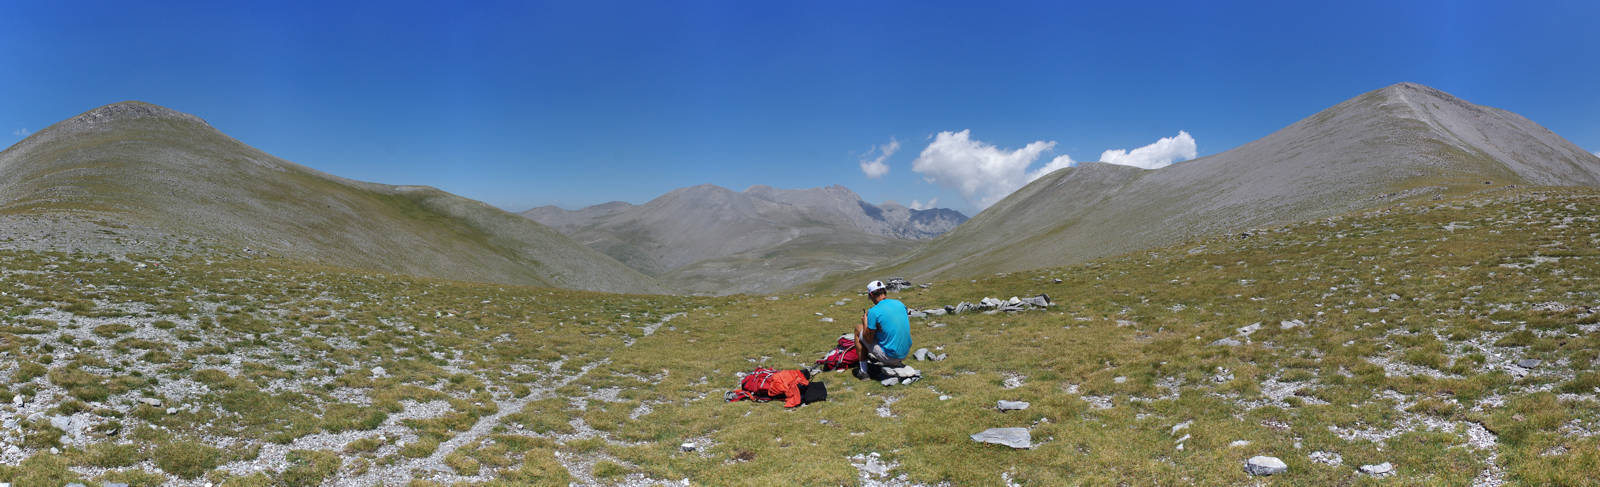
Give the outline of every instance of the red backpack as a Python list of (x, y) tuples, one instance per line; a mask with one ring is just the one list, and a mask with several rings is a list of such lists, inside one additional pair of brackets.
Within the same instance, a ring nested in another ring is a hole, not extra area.
[(853, 334), (847, 334), (839, 337), (836, 348), (826, 354), (823, 358), (816, 361), (824, 371), (843, 370), (855, 367), (859, 361), (859, 356)]
[(749, 400), (760, 402), (765, 402), (773, 399), (767, 395), (767, 387), (774, 373), (778, 372), (777, 368), (759, 367), (742, 378), (740, 382), (740, 389), (728, 392), (724, 398), (729, 402)]

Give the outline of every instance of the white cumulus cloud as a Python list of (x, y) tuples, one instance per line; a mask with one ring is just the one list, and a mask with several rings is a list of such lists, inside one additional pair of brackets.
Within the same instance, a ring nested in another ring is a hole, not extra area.
[(12, 132), (12, 136), (25, 137), (32, 133), (26, 128), (18, 128)]
[[(1057, 155), (1039, 167), (1029, 170), (1032, 165), (1056, 146), (1055, 141), (1036, 141), (1018, 149), (1005, 149), (971, 138), (970, 129), (957, 132), (939, 132), (914, 161), (912, 170), (923, 175), (925, 181), (959, 191), (964, 198), (981, 210), (997, 202), (1028, 183), (1054, 171), (1078, 164), (1067, 154)], [(1180, 131), (1177, 136), (1162, 138), (1149, 145), (1130, 150), (1120, 149), (1103, 151), (1101, 158), (1103, 162), (1153, 169), (1167, 166), (1178, 161), (1197, 157), (1196, 142), (1186, 131)]]
[[(970, 129), (957, 132), (939, 132), (913, 163), (913, 171), (923, 175), (926, 181), (959, 191), (963, 197), (981, 209), (988, 207), (1043, 173), (1028, 173), (1028, 166), (1055, 146), (1054, 141), (1036, 141), (1016, 150), (1007, 150), (970, 138)], [(1057, 165), (1055, 160), (1045, 167)]]
[(1131, 150), (1120, 149), (1106, 150), (1101, 154), (1100, 161), (1108, 163), (1132, 166), (1147, 169), (1156, 169), (1165, 167), (1177, 161), (1193, 159), (1197, 156), (1197, 146), (1192, 136), (1181, 129), (1177, 136), (1162, 138), (1151, 144)]
[(925, 210), (932, 209), (937, 207), (938, 198), (932, 198), (925, 204), (917, 200), (912, 200), (908, 207), (909, 209), (916, 210)]
[[(861, 170), (868, 178), (873, 179), (879, 178), (887, 174), (890, 169), (885, 160), (899, 150), (900, 144), (896, 139), (892, 138), (888, 144), (876, 146), (867, 152), (859, 162)], [(867, 157), (872, 157), (875, 152), (877, 156), (870, 159)]]

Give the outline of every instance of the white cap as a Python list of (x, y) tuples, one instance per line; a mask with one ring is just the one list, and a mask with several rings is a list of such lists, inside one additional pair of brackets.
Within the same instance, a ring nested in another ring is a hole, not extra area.
[(867, 291), (869, 294), (877, 292), (886, 289), (886, 285), (881, 281), (875, 280), (867, 283)]

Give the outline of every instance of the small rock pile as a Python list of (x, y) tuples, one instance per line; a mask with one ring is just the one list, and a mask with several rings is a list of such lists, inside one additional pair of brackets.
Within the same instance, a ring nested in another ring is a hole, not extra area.
[(910, 315), (915, 318), (924, 318), (928, 316), (954, 315), (977, 312), (988, 314), (1003, 312), (1018, 312), (1033, 309), (1044, 309), (1054, 304), (1047, 295), (1042, 294), (1033, 297), (1025, 298), (1012, 297), (1008, 300), (986, 297), (976, 303), (964, 302), (954, 305), (947, 305), (941, 308), (933, 308), (921, 310), (913, 310)]
[(896, 292), (914, 287), (914, 285), (908, 280), (902, 277), (892, 277), (885, 281), (884, 281), (887, 291)]

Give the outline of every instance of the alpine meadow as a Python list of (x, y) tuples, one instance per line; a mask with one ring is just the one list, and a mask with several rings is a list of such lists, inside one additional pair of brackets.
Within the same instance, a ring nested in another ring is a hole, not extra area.
[(1569, 80), (1594, 79), (1593, 5), (1365, 4), (1338, 5), (1020, 4), (971, 7), (946, 2), (762, 6), (738, 4), (228, 5), (157, 1), (145, 6), (0, 6), (1, 114), (16, 142), (0, 153), (0, 487), (467, 486), (1555, 486), (1600, 485), (1600, 157), (1600, 92)]

